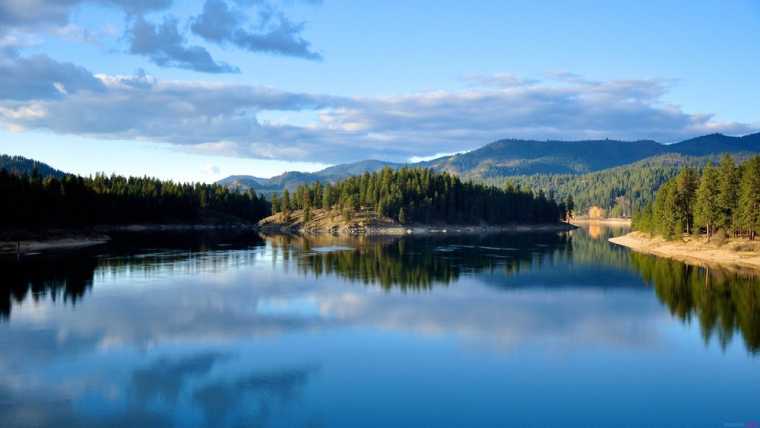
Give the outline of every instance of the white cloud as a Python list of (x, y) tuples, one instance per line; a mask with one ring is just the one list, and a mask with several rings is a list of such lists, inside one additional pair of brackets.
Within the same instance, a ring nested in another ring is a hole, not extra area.
[[(135, 140), (174, 144), (200, 151), (231, 156), (331, 163), (373, 158), (405, 161), (467, 150), (501, 138), (550, 139), (612, 138), (627, 139), (653, 139), (668, 142), (714, 132), (737, 134), (752, 132), (753, 126), (741, 123), (716, 121), (712, 115), (686, 112), (662, 101), (671, 84), (661, 80), (628, 80), (594, 81), (567, 75), (540, 82), (529, 80), (498, 88), (473, 88), (461, 91), (436, 91), (389, 97), (349, 97), (289, 92), (266, 87), (197, 81), (164, 81), (141, 72), (134, 76), (95, 75), (70, 63), (60, 63), (43, 56), (30, 57), (16, 56), (0, 57), (0, 69), (10, 71), (0, 75), (0, 121), (7, 127), (48, 130), (57, 133), (104, 139)], [(297, 120), (287, 121), (290, 111)], [(284, 119), (272, 120), (273, 115)]]

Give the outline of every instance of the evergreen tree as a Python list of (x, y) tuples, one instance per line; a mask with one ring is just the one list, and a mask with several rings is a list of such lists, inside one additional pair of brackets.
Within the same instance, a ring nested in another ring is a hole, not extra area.
[(304, 216), (304, 223), (306, 223), (310, 222), (312, 218), (311, 213), (311, 209), (309, 205), (307, 205), (304, 209), (303, 218)]
[(755, 156), (745, 163), (742, 168), (741, 181), (739, 192), (739, 203), (737, 215), (737, 227), (748, 235), (752, 240), (760, 231), (760, 156)]
[(575, 203), (572, 195), (568, 195), (567, 198), (565, 205), (567, 212), (567, 218), (569, 219), (573, 218), (573, 213), (575, 209)]
[(0, 197), (9, 209), (0, 210), (0, 228), (24, 228), (73, 227), (108, 224), (157, 223), (185, 223), (204, 222), (218, 218), (235, 218), (239, 221), (255, 222), (270, 213), (270, 204), (261, 196), (253, 192), (236, 192), (218, 185), (177, 183), (145, 177), (127, 177), (98, 174), (89, 178), (72, 175), (64, 175), (59, 178), (51, 176), (12, 174), (0, 169)]
[(286, 188), (283, 192), (281, 204), (281, 212), (284, 214), (285, 218), (288, 218), (290, 214), (291, 205), (290, 194), (289, 192)]
[[(314, 184), (300, 186), (295, 193), (302, 201), (317, 200), (315, 196), (321, 193), (321, 206), (325, 209), (337, 209), (346, 219), (350, 219), (353, 212), (359, 209), (374, 210), (378, 215), (395, 218), (404, 217), (403, 222), (442, 223), (489, 223), (494, 224), (555, 222), (565, 217), (566, 205), (547, 198), (540, 190), (536, 196), (531, 191), (512, 188), (506, 190), (495, 187), (463, 182), (458, 178), (447, 173), (439, 174), (427, 169), (395, 169), (386, 168), (380, 171), (348, 178), (333, 184)], [(288, 194), (284, 192), (279, 202), (282, 211), (287, 204)]]
[(664, 184), (657, 193), (654, 204), (654, 215), (658, 218), (657, 232), (661, 234), (667, 239), (673, 239), (676, 235), (680, 235), (683, 229), (677, 206), (677, 189), (674, 181), (671, 180)]
[(400, 224), (405, 224), (407, 223), (407, 219), (406, 212), (404, 207), (401, 207), (398, 214), (398, 220)]
[(693, 223), (693, 205), (694, 197), (698, 181), (694, 172), (691, 168), (687, 167), (682, 169), (676, 177), (675, 183), (675, 201), (676, 211), (675, 215), (678, 221), (686, 232), (690, 234)]
[[(737, 235), (746, 236), (753, 239), (760, 230), (760, 156), (753, 157), (737, 168), (729, 156), (724, 156), (717, 168), (708, 163), (703, 170), (696, 192), (692, 190), (696, 181), (696, 174), (684, 168), (677, 176), (662, 185), (656, 194), (654, 202), (635, 213), (633, 224), (635, 229), (658, 233), (670, 239), (678, 235), (684, 230), (688, 231), (690, 227), (689, 215), (693, 214), (694, 232), (704, 230), (709, 238), (718, 229)], [(737, 183), (732, 188), (731, 183)]]
[(696, 193), (694, 215), (695, 213), (695, 226), (699, 228), (704, 228), (709, 239), (721, 218), (722, 213), (719, 207), (718, 188), (718, 175), (716, 170), (712, 165), (708, 164), (705, 168), (701, 177), (699, 186)]
[(727, 154), (722, 157), (718, 167), (718, 201), (721, 211), (721, 215), (717, 225), (728, 233), (732, 233), (733, 218), (737, 205), (737, 197), (738, 179), (736, 166), (731, 156)]

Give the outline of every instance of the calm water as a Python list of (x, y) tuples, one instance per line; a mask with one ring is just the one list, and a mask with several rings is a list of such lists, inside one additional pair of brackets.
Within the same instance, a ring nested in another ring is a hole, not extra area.
[(760, 280), (634, 254), (605, 242), (611, 231), (597, 228), (564, 234), (386, 239), (355, 241), (215, 236), (186, 237), (154, 236), (118, 238), (116, 244), (81, 256), (30, 257), (21, 265), (3, 263), (0, 303), (0, 427), (303, 427), (472, 427), (476, 426), (755, 427), (760, 417)]

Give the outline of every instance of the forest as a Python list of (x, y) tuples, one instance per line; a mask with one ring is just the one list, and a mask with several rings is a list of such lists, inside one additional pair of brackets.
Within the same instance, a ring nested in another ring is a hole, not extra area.
[(755, 156), (738, 165), (730, 155), (724, 155), (716, 166), (709, 162), (701, 172), (689, 167), (683, 167), (676, 176), (668, 181), (657, 191), (654, 201), (635, 213), (633, 219), (634, 229), (661, 235), (667, 239), (672, 239), (685, 233), (690, 234), (706, 233), (708, 239), (716, 233), (735, 237), (742, 236), (753, 240), (760, 231), (760, 156)]
[(55, 176), (42, 176), (35, 169), (31, 174), (13, 173), (0, 168), (0, 193), (5, 207), (0, 212), (0, 227), (7, 229), (42, 229), (52, 227), (76, 227), (109, 224), (184, 223), (231, 221), (238, 222), (256, 222), (270, 212), (269, 202), (252, 191), (236, 192), (215, 184), (185, 184), (145, 177), (132, 177), (97, 175), (93, 177), (84, 177), (67, 174), (59, 178)]
[[(565, 199), (571, 194), (575, 201), (576, 213), (585, 213), (591, 206), (597, 206), (606, 210), (608, 217), (631, 217), (633, 212), (651, 203), (658, 189), (667, 181), (677, 175), (682, 168), (687, 166), (699, 171), (707, 164), (721, 159), (718, 155), (695, 157), (678, 154), (666, 154), (645, 159), (631, 164), (585, 174), (540, 174), (505, 177), (500, 176), (476, 180), (481, 183), (503, 187), (508, 186), (518, 186), (535, 190), (540, 189), (546, 193), (555, 192), (557, 199)], [(740, 153), (735, 155), (738, 160), (748, 159), (750, 155)]]
[(437, 173), (429, 169), (413, 168), (404, 168), (396, 170), (387, 167), (379, 171), (348, 178), (333, 184), (316, 183), (299, 186), (292, 194), (287, 190), (272, 199), (273, 213), (302, 210), (307, 214), (313, 208), (340, 210), (345, 218), (350, 219), (351, 213), (361, 208), (373, 209), (379, 215), (391, 218), (402, 224), (413, 223), (479, 224), (538, 223), (553, 223), (566, 218), (573, 207), (572, 197), (565, 201), (558, 201), (541, 191), (535, 193), (515, 187), (501, 188), (461, 181), (458, 177), (445, 173)]

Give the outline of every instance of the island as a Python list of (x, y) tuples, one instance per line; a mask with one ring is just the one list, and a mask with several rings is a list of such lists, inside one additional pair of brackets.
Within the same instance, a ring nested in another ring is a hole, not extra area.
[(635, 251), (675, 259), (694, 264), (760, 269), (760, 241), (755, 240), (760, 232), (760, 156), (754, 156), (740, 165), (736, 164), (731, 156), (725, 155), (716, 167), (709, 161), (700, 171), (689, 167), (681, 169), (677, 176), (663, 184), (657, 192), (654, 201), (635, 213), (632, 224), (634, 230), (627, 235), (611, 238), (610, 242), (627, 247)]
[(387, 167), (382, 170), (351, 177), (332, 183), (323, 184), (319, 182), (301, 185), (291, 193), (287, 189), (272, 198), (272, 215), (259, 221), (259, 228), (268, 232), (324, 233), (356, 235), (361, 234), (477, 233), (507, 231), (560, 231), (575, 228), (567, 222), (570, 210), (567, 202), (559, 202), (540, 191), (536, 193), (512, 186), (502, 188), (463, 181), (456, 176), (423, 168), (403, 168), (395, 170)]

